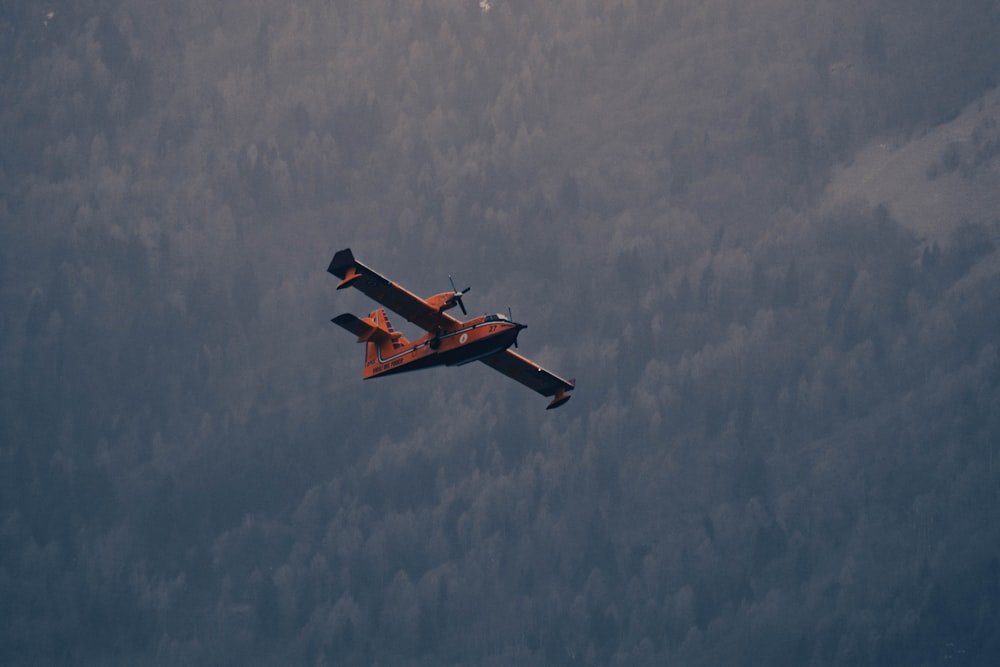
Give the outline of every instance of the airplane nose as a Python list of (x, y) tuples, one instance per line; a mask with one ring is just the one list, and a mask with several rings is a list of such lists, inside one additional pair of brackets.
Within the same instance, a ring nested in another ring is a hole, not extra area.
[(514, 323), (514, 332), (512, 337), (513, 345), (516, 349), (519, 346), (517, 341), (520, 331), (528, 327), (526, 325), (518, 323)]

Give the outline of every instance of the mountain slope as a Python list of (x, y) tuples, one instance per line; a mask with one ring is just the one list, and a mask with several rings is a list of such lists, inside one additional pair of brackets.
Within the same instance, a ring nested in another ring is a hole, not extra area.
[(960, 222), (993, 223), (1000, 212), (1000, 89), (994, 89), (970, 104), (955, 119), (931, 129), (923, 135), (903, 140), (888, 138), (874, 140), (859, 151), (850, 164), (836, 169), (826, 190), (823, 204), (827, 208), (858, 200), (872, 206), (885, 205), (898, 222), (930, 240), (944, 241)]

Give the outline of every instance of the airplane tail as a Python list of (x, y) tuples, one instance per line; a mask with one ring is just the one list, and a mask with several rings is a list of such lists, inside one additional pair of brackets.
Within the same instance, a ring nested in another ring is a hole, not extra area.
[(368, 320), (372, 322), (377, 331), (367, 342), (366, 349), (365, 368), (364, 377), (370, 377), (376, 374), (376, 368), (383, 365), (384, 361), (395, 355), (397, 351), (406, 346), (408, 342), (402, 334), (394, 329), (382, 307), (369, 314)]
[(409, 343), (401, 333), (396, 331), (391, 324), (383, 308), (379, 308), (369, 314), (367, 318), (361, 319), (351, 314), (346, 313), (333, 318), (333, 322), (358, 336), (358, 342), (366, 343), (366, 351), (363, 378), (367, 379), (383, 372), (386, 368), (386, 362)]

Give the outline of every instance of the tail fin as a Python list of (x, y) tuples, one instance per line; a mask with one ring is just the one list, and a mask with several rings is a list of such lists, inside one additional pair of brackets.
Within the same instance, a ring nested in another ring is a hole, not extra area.
[(367, 322), (371, 323), (375, 330), (367, 340), (366, 351), (365, 370), (364, 377), (369, 377), (375, 373), (371, 371), (409, 343), (402, 335), (393, 328), (383, 308), (379, 308), (368, 315)]
[(368, 378), (381, 372), (384, 361), (395, 354), (410, 343), (402, 335), (393, 328), (383, 308), (379, 308), (371, 313), (364, 320), (346, 313), (336, 317), (332, 321), (358, 336), (358, 342), (366, 343), (366, 356), (363, 377)]

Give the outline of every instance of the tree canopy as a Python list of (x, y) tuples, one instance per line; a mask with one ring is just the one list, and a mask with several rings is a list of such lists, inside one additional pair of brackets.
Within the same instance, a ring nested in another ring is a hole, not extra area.
[[(1000, 356), (1000, 222), (994, 205), (1000, 171), (1000, 12), (994, 2), (705, 0), (520, 3), (503, 0), (219, 2), (83, 0), (59, 5), (2, 2), (0, 13), (0, 662), (7, 664), (892, 664), (995, 664), (1000, 652)], [(444, 290), (449, 273), (474, 286), (467, 305), (517, 314), (524, 353), (579, 383), (573, 401), (549, 414), (534, 394), (477, 364), (361, 383), (361, 351), (328, 318), (370, 304), (339, 292), (325, 269), (334, 251), (343, 247), (421, 296)]]

